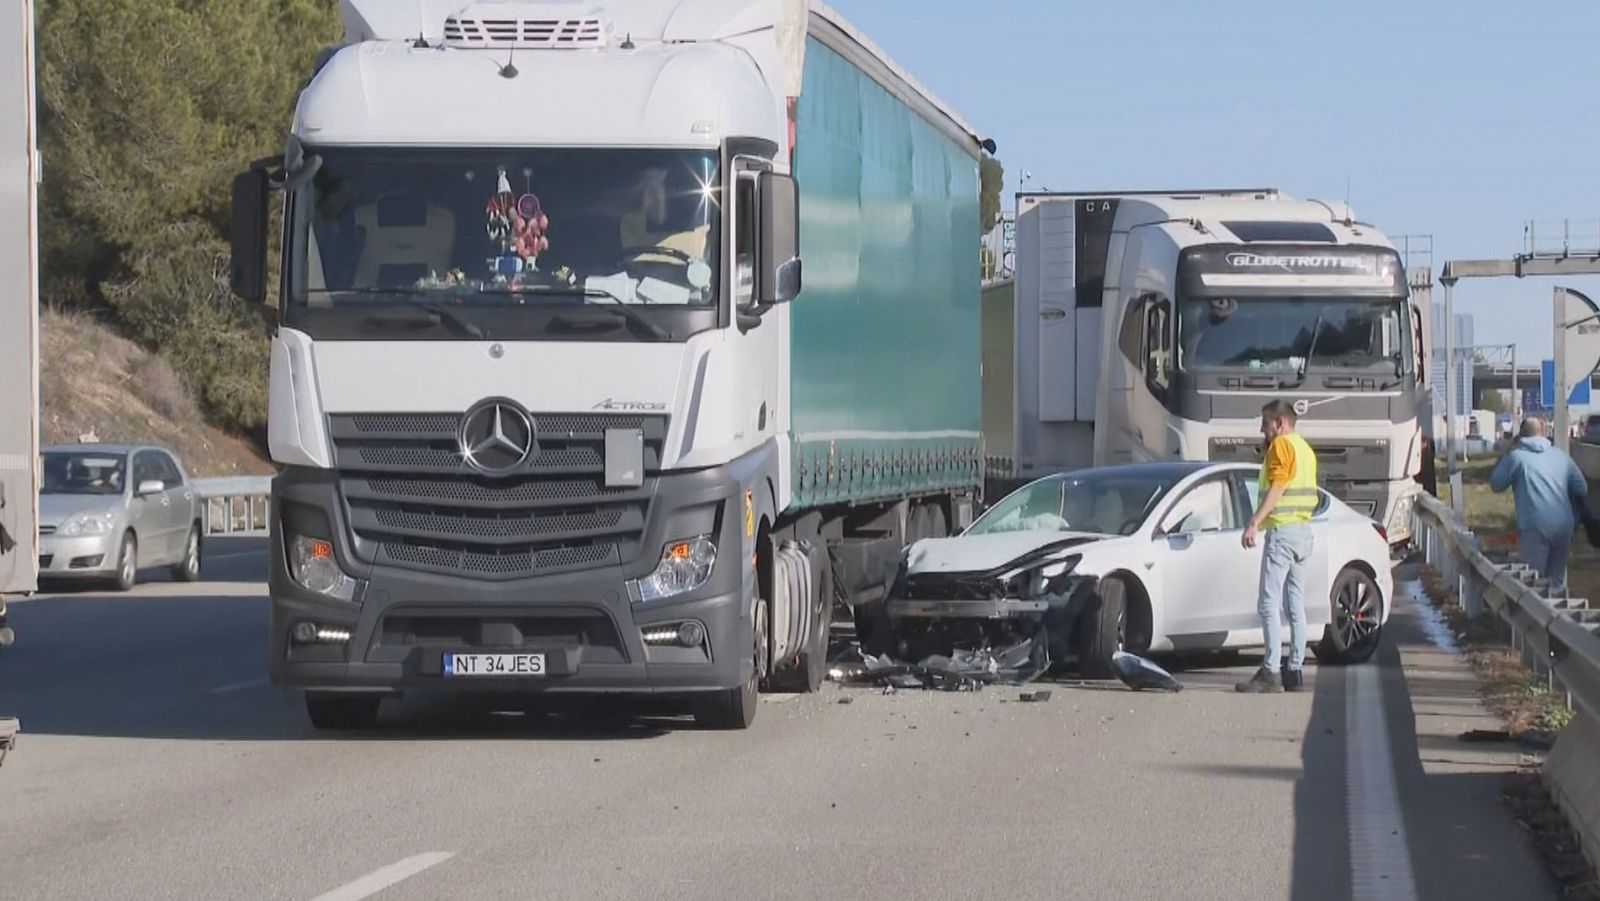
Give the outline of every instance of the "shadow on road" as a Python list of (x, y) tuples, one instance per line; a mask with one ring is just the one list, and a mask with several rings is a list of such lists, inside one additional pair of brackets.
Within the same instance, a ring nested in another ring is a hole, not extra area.
[(172, 595), (170, 586), (147, 585), (127, 594), (79, 594), (38, 597), (10, 608), (20, 639), (0, 654), (0, 712), (20, 718), (28, 734), (229, 741), (518, 739), (562, 741), (653, 738), (679, 728), (694, 728), (681, 707), (624, 699), (597, 698), (584, 701), (522, 696), (512, 698), (453, 694), (424, 695), (384, 701), (377, 730), (361, 733), (318, 733), (308, 724), (299, 693), (270, 687), (265, 674), (268, 609), (259, 584), (234, 583), (202, 595)]

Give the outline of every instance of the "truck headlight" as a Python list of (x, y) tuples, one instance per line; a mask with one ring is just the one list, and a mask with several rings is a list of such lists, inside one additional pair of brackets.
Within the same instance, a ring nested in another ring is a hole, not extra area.
[(325, 539), (295, 535), (291, 538), (288, 548), (288, 567), (293, 580), (307, 590), (333, 598), (348, 601), (355, 599), (359, 582), (345, 574), (335, 558), (331, 542)]
[(116, 518), (114, 513), (79, 513), (68, 518), (57, 530), (57, 534), (70, 537), (97, 536), (108, 534), (112, 529)]
[(648, 576), (633, 582), (633, 593), (636, 600), (646, 603), (666, 599), (698, 589), (709, 580), (716, 557), (716, 545), (709, 536), (702, 535), (694, 538), (672, 542), (666, 545), (656, 569)]

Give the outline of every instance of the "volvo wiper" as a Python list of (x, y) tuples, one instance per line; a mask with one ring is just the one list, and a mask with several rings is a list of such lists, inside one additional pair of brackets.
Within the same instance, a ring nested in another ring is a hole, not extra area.
[(1319, 313), (1314, 325), (1306, 353), (1294, 383), (1285, 387), (1292, 388), (1299, 387), (1305, 383), (1308, 373), (1310, 364), (1324, 320), (1324, 315)]

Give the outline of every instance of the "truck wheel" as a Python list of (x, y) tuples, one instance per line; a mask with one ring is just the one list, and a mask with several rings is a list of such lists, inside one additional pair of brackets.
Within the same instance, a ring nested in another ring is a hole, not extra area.
[(190, 583), (199, 581), (201, 573), (200, 548), (201, 544), (200, 529), (198, 525), (192, 526), (187, 539), (183, 558), (172, 570), (173, 579)]
[(130, 532), (124, 535), (120, 544), (116, 572), (112, 580), (112, 584), (115, 590), (122, 592), (130, 591), (137, 584), (137, 541), (134, 535)]
[(1352, 664), (1365, 662), (1373, 656), (1381, 640), (1382, 626), (1379, 620), (1382, 600), (1375, 581), (1365, 573), (1355, 568), (1347, 568), (1339, 574), (1330, 592), (1331, 618), (1321, 640), (1311, 645), (1318, 660), (1336, 664)]
[(1083, 677), (1091, 679), (1108, 679), (1116, 676), (1111, 656), (1123, 649), (1126, 639), (1127, 622), (1126, 611), (1126, 584), (1119, 579), (1112, 578), (1101, 581), (1082, 613), (1077, 632), (1077, 648), (1079, 671)]
[(696, 699), (693, 708), (695, 720), (701, 726), (712, 729), (733, 730), (747, 729), (753, 722), (759, 703), (759, 688), (765, 673), (764, 661), (767, 644), (767, 602), (758, 597), (753, 626), (752, 666), (750, 676), (738, 687)]
[(811, 693), (818, 691), (825, 680), (834, 600), (834, 592), (831, 567), (824, 565), (821, 569), (821, 580), (816, 583), (821, 602), (821, 611), (814, 616), (811, 632), (806, 637), (804, 648), (797, 656), (793, 665), (774, 675), (770, 681), (775, 690), (784, 692)]
[(353, 695), (325, 694), (309, 692), (304, 697), (309, 718), (316, 729), (326, 731), (347, 731), (371, 729), (375, 726), (381, 698), (375, 695)]

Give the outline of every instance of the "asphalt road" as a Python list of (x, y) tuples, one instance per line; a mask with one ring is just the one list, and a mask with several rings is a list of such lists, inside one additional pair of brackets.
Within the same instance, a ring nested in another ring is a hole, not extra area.
[(1020, 704), (1016, 688), (957, 695), (834, 688), (809, 696), (768, 696), (750, 732), (710, 733), (664, 713), (572, 718), (422, 698), (385, 708), (381, 729), (366, 737), (324, 738), (308, 728), (298, 698), (264, 681), (264, 556), (257, 542), (216, 543), (200, 585), (148, 584), (123, 597), (87, 592), (39, 596), (12, 606), (19, 643), (0, 654), (0, 714), (20, 715), (25, 735), (0, 772), (0, 896), (24, 898), (693, 898), (716, 897), (1301, 898), (1537, 898), (1554, 896), (1524, 836), (1495, 797), (1517, 749), (1456, 741), (1462, 729), (1487, 726), (1459, 661), (1430, 642), (1416, 607), (1404, 604), (1375, 663), (1360, 668), (1312, 668), (1313, 692), (1252, 698), (1231, 691), (1252, 665), (1180, 661), (1183, 694), (1136, 694), (1116, 685), (1055, 684), (1048, 703)]

